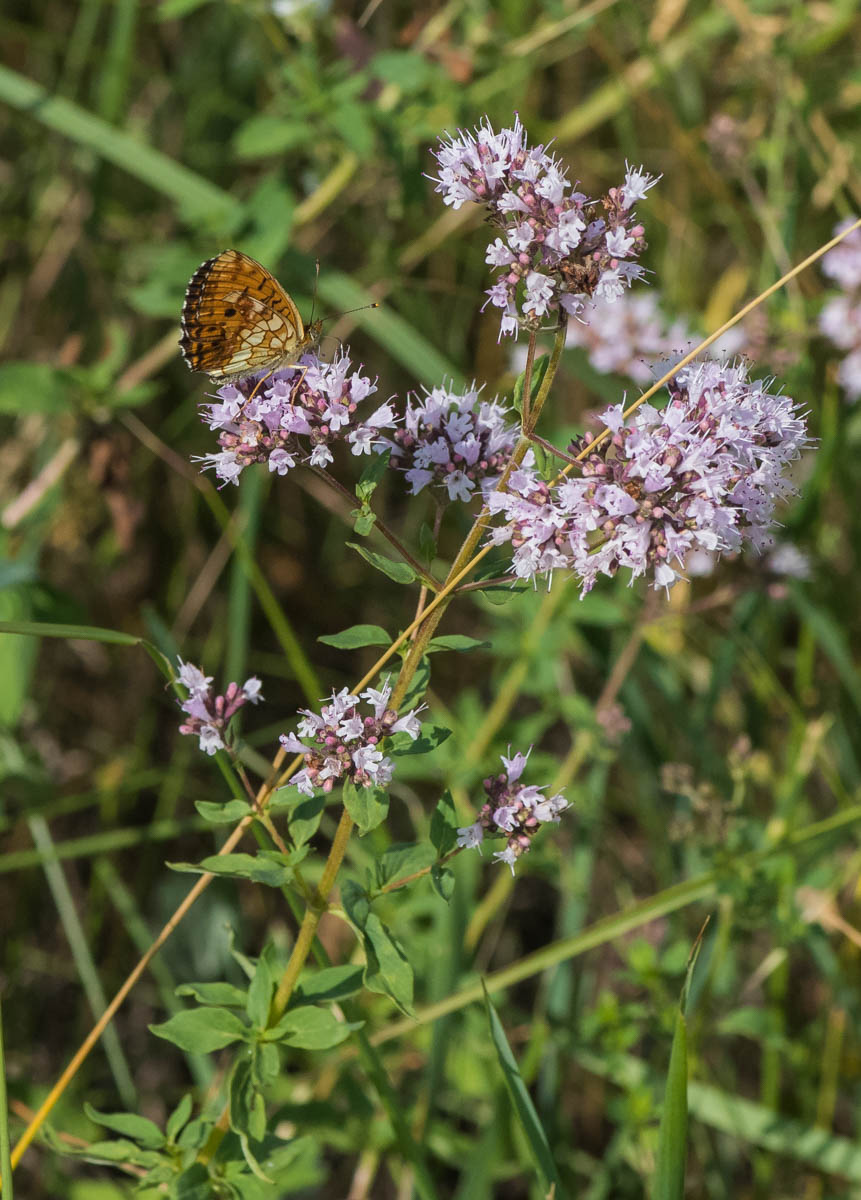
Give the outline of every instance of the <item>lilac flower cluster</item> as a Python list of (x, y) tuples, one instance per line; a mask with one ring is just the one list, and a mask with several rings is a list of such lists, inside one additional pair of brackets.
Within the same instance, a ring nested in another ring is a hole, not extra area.
[[(349, 780), (358, 787), (385, 787), (392, 779), (394, 764), (380, 749), (380, 742), (395, 733), (404, 732), (414, 740), (419, 736), (421, 725), (417, 715), (422, 709), (411, 710), (401, 718), (389, 705), (392, 690), (387, 681), (380, 689), (369, 688), (358, 697), (351, 694), (346, 688), (332, 695), (331, 702), (323, 706), (319, 715), (302, 708), (303, 719), (298, 726), (298, 734), (281, 735), (280, 740), (286, 751), (304, 755), (304, 767), (289, 780), (288, 786), (296, 787), (300, 793), (311, 796), (316, 787), (330, 793), (336, 782)], [(373, 714), (362, 716), (358, 709), (360, 699), (366, 700)]]
[(180, 706), (188, 718), (179, 728), (181, 734), (198, 736), (200, 749), (209, 755), (214, 755), (217, 750), (226, 748), (224, 735), (231, 718), (247, 703), (257, 704), (262, 698), (260, 679), (251, 676), (241, 687), (236, 682), (231, 682), (223, 695), (213, 695), (211, 687), (213, 677), (206, 677), (200, 669), (179, 659), (178, 680), (189, 690), (189, 696)]
[(543, 823), (559, 823), (561, 813), (569, 807), (568, 802), (561, 793), (548, 798), (542, 795), (544, 788), (533, 785), (521, 785), (519, 781), (530, 755), (517, 752), (511, 759), (501, 755), (506, 771), (483, 781), (488, 800), (484, 803), (475, 824), (458, 829), (457, 844), (463, 848), (480, 847), (486, 835), (506, 835), (506, 849), (494, 853), (494, 858), (509, 865), (513, 875), (515, 861), (530, 849), (531, 840)]
[(600, 418), (611, 435), (590, 452), (591, 434), (570, 449), (585, 452), (578, 477), (566, 479), (553, 488), (537, 476), (528, 461), (510, 476), (506, 493), (494, 492), (487, 499), (492, 510), (502, 514), (507, 522), (490, 533), (495, 544), (512, 542), (514, 571), (519, 578), (533, 578), (561, 567), (575, 572), (588, 592), (599, 574), (614, 576), (621, 566), (630, 569), (632, 579), (649, 572), (656, 587), (670, 587), (680, 577), (688, 554), (697, 549), (716, 552), (737, 550), (746, 540), (759, 550), (768, 547), (775, 502), (795, 492), (783, 472), (808, 443), (805, 420), (790, 397), (770, 393), (766, 383), (748, 381), (746, 368), (709, 362), (684, 367), (668, 385), (670, 400), (662, 412), (645, 403), (626, 421), (621, 404), (610, 409)]
[[(819, 321), (821, 330), (836, 347), (846, 353), (837, 371), (838, 381), (849, 399), (854, 401), (861, 397), (861, 227), (852, 233), (842, 242), (826, 253), (822, 260), (822, 268), (825, 274), (836, 282), (841, 291), (829, 299), (820, 314)], [(854, 222), (854, 217), (836, 226), (835, 235)]]
[(221, 481), (237, 483), (242, 470), (253, 463), (266, 463), (270, 471), (283, 475), (299, 462), (324, 467), (333, 460), (331, 445), (337, 441), (346, 441), (355, 456), (384, 450), (383, 431), (394, 431), (395, 412), (388, 401), (362, 420), (357, 419), (358, 405), (376, 390), (376, 384), (358, 371), (351, 372), (351, 360), (345, 351), (328, 364), (313, 354), (304, 355), (298, 364), (275, 372), (252, 398), (259, 377), (253, 377), (219, 388), (218, 403), (205, 406), (205, 418), (211, 429), (218, 429), (220, 452), (200, 457), (205, 469), (212, 466)]
[(516, 414), (496, 400), (480, 401), (480, 390), (473, 385), (459, 394), (444, 387), (436, 387), (422, 398), (408, 398), (403, 428), (395, 432), (391, 463), (404, 469), (412, 494), (417, 494), (430, 483), (446, 488), (449, 500), (470, 501), (477, 487), (484, 491), (494, 485), (517, 441), (519, 428), (508, 420)]
[(562, 309), (571, 316), (580, 313), (589, 297), (614, 301), (645, 271), (635, 261), (645, 248), (644, 228), (636, 219), (633, 207), (657, 181), (641, 169), (627, 166), (624, 182), (597, 201), (572, 188), (564, 168), (541, 144), (528, 149), (525, 132), (517, 116), (513, 126), (495, 133), (487, 120), (473, 134), (466, 131), (442, 141), (435, 153), (439, 168), (436, 189), (455, 210), (470, 201), (487, 206), (490, 223), (501, 233), (487, 249), (486, 261), (501, 272), (486, 301), (502, 310), (500, 335), (517, 335), (519, 329), (536, 330), (544, 318)]

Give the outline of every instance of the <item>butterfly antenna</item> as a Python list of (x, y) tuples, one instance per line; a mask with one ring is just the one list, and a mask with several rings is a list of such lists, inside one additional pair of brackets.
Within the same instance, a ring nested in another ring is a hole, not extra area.
[(311, 317), (309, 324), (313, 324), (315, 310), (318, 291), (318, 286), (320, 270), (320, 261), (318, 257), (315, 261), (315, 280), (312, 298)]
[(346, 315), (369, 309), (373, 309), (381, 307), (381, 301), (376, 301), (353, 309), (331, 314), (321, 319), (324, 321), (334, 320)]

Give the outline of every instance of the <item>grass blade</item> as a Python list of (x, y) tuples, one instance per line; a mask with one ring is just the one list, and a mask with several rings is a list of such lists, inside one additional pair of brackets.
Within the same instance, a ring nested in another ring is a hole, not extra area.
[(4, 1196), (9, 1200), (13, 1200), (13, 1189), (7, 1104), (5, 1058), (2, 1019), (2, 996), (0, 996), (0, 1182)]
[(175, 201), (185, 213), (212, 216), (224, 221), (234, 217), (241, 206), (234, 198), (196, 173), (144, 142), (66, 99), (53, 95), (43, 87), (5, 66), (0, 66), (0, 100), (31, 116), (53, 131), (91, 150)]
[[(42, 817), (34, 816), (28, 822), (36, 846), (43, 858), (43, 868), (83, 987), (94, 1017), (97, 1021), (108, 1007), (97, 969), (94, 963), (66, 880), (56, 855), (48, 826)], [(130, 1110), (135, 1109), (137, 1104), (134, 1083), (114, 1025), (109, 1024), (103, 1034), (103, 1044), (108, 1062), (123, 1105)]]
[(652, 1194), (654, 1200), (683, 1200), (687, 1149), (688, 1107), (687, 1093), (688, 1085), (686, 1007), (692, 977), (705, 929), (704, 925), (692, 949), (677, 1012), (659, 1131), (659, 1139), (656, 1170)]
[(520, 1073), (518, 1065), (507, 1039), (503, 1026), (485, 989), (484, 998), (491, 1035), (516, 1117), (532, 1151), (534, 1160), (546, 1188), (555, 1185), (555, 1197), (560, 1200), (563, 1194), (558, 1174), (542, 1124)]

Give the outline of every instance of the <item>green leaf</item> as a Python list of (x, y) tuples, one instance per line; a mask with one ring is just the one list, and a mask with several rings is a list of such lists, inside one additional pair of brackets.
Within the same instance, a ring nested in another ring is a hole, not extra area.
[(360, 509), (351, 510), (351, 516), (354, 522), (353, 527), (355, 533), (363, 537), (367, 537), (376, 523), (377, 519), (376, 515), (369, 507), (365, 506)]
[(190, 1093), (186, 1093), (168, 1118), (166, 1124), (166, 1135), (169, 1142), (175, 1142), (181, 1131), (186, 1124), (192, 1112), (192, 1098)]
[(317, 640), (322, 643), (340, 649), (350, 650), (370, 646), (389, 646), (393, 639), (381, 626), (370, 624), (361, 624), (350, 627), (336, 634), (319, 636)]
[(431, 654), (435, 650), (454, 650), (464, 652), (476, 649), (491, 648), (491, 643), (460, 634), (452, 634), (439, 636), (432, 638), (428, 646), (427, 652)]
[(290, 120), (272, 114), (260, 113), (251, 117), (240, 126), (233, 138), (236, 154), (241, 158), (257, 158), (283, 154), (286, 151), (302, 144), (308, 138), (308, 127), (304, 121)]
[(147, 1168), (157, 1167), (162, 1160), (160, 1152), (139, 1147), (135, 1142), (124, 1139), (114, 1139), (91, 1143), (87, 1146), (71, 1148), (67, 1143), (63, 1143), (63, 1152), (92, 1161), (115, 1163), (124, 1163)]
[[(534, 360), (533, 365), (530, 388), (530, 399), (534, 400), (538, 393), (549, 363), (549, 355), (545, 354)], [(515, 384), (512, 403), (517, 413), (522, 416), (523, 408), (523, 392), (525, 381), (525, 371), (518, 376)]]
[(356, 495), (363, 505), (368, 502), (388, 469), (391, 451), (387, 449), (382, 453), (372, 455), (371, 460), (363, 471), (354, 491)]
[(302, 979), (296, 989), (291, 1003), (294, 1007), (303, 1004), (312, 1004), (324, 1002), (338, 1002), (360, 991), (362, 987), (363, 967), (346, 964), (320, 969)]
[(416, 572), (407, 563), (393, 560), (377, 552), (370, 550), (355, 543), (347, 542), (347, 546), (353, 549), (371, 565), (395, 582), (403, 585), (411, 583), (417, 578)]
[(178, 1176), (173, 1183), (170, 1194), (170, 1200), (212, 1200), (212, 1181), (207, 1167), (200, 1163), (195, 1162)]
[(437, 857), (434, 848), (427, 843), (406, 843), (391, 845), (376, 862), (375, 867), (378, 888), (387, 883), (415, 873), (431, 865)]
[(195, 807), (202, 818), (210, 823), (219, 824), (235, 823), (253, 811), (252, 806), (247, 802), (236, 798), (222, 803), (207, 801), (195, 801)]
[(414, 739), (404, 732), (400, 732), (392, 736), (390, 747), (393, 756), (420, 755), (434, 750), (451, 736), (452, 731), (442, 726), (430, 725), (424, 725), (419, 737)]
[(180, 984), (175, 990), (176, 995), (181, 997), (190, 996), (202, 1004), (231, 1007), (235, 1007), (245, 1010), (247, 992), (231, 983), (219, 981), (197, 983), (193, 982)]
[(248, 1135), (259, 1141), (265, 1136), (266, 1128), (265, 1107), (262, 1096), (252, 1077), (252, 1065), (250, 1059), (240, 1059), (235, 1063), (230, 1076), (228, 1092), (229, 1102), (229, 1118), (230, 1128), (239, 1135)]
[(240, 1040), (247, 1040), (250, 1032), (244, 1022), (233, 1012), (224, 1008), (204, 1008), (189, 1009), (176, 1014), (166, 1022), (149, 1025), (150, 1032), (172, 1042), (184, 1050), (200, 1053), (208, 1053)]
[(276, 978), (271, 966), (270, 957), (264, 952), (258, 957), (254, 975), (250, 983), (247, 996), (246, 1013), (253, 1026), (259, 1029), (265, 1028), (268, 1019), (271, 998), (275, 984)]
[(290, 835), (298, 849), (303, 847), (317, 831), (325, 806), (325, 796), (303, 798), (292, 811), (289, 818), (289, 827)]
[(432, 867), (430, 875), (433, 887), (443, 900), (448, 904), (454, 891), (455, 885), (455, 877), (453, 872), (449, 868), (436, 864)]
[(677, 1011), (659, 1130), (656, 1168), (651, 1195), (653, 1200), (683, 1200), (685, 1188), (685, 1172), (687, 1153), (688, 1102), (687, 1034), (685, 1012), (694, 969), (701, 944), (704, 926), (692, 949)]
[(369, 990), (388, 995), (406, 1015), (413, 1016), (413, 971), (400, 945), (372, 911), (367, 917), (363, 931), (363, 939), (366, 956), (365, 985)]
[(267, 1041), (276, 1041), (285, 1045), (302, 1049), (317, 1050), (330, 1048), (345, 1040), (354, 1029), (361, 1027), (362, 1022), (357, 1025), (338, 1021), (330, 1010), (314, 1006), (301, 1006), (294, 1009), (289, 1009), (274, 1027), (266, 1031), (264, 1036)]
[(147, 1118), (135, 1114), (125, 1113), (101, 1113), (84, 1100), (84, 1110), (88, 1118), (95, 1123), (132, 1139), (145, 1149), (155, 1150), (165, 1145), (165, 1136), (156, 1124)]
[(214, 1123), (199, 1117), (194, 1117), (183, 1129), (178, 1139), (178, 1145), (184, 1150), (191, 1150), (195, 1151), (201, 1148), (207, 1141)]
[(292, 881), (294, 868), (298, 860), (294, 854), (285, 855), (278, 851), (262, 850), (255, 855), (240, 852), (209, 856), (197, 864), (167, 862), (168, 867), (179, 872), (202, 874), (209, 873), (219, 876), (245, 878), (268, 886), (281, 887)]
[(454, 802), (450, 791), (446, 790), (441, 797), (431, 817), (430, 832), (430, 839), (439, 856), (443, 857), (455, 848), (457, 840), (457, 831), (459, 824), (455, 809)]
[(421, 559), (430, 567), (437, 554), (437, 543), (431, 526), (426, 522), (422, 522), (419, 531), (419, 549)]
[(360, 930), (364, 929), (370, 912), (370, 900), (367, 890), (356, 881), (352, 879), (346, 879), (341, 885), (341, 900), (348, 917), (353, 924)]
[(545, 1189), (555, 1186), (557, 1194), (561, 1194), (561, 1185), (545, 1131), (520, 1073), (518, 1065), (509, 1045), (504, 1029), (485, 989), (484, 998), (492, 1040), (518, 1122), (526, 1137)]
[(383, 789), (374, 787), (357, 787), (349, 779), (343, 785), (343, 800), (348, 813), (356, 824), (361, 835), (375, 828), (386, 818), (389, 806), (389, 796)]

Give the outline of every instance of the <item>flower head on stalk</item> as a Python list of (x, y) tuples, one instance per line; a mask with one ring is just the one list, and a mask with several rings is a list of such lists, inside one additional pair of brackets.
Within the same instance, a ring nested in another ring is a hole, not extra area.
[(459, 393), (444, 386), (435, 388), (422, 398), (408, 397), (403, 428), (395, 431), (392, 464), (403, 469), (413, 495), (432, 483), (445, 489), (449, 500), (469, 501), (477, 489), (483, 491), (493, 486), (501, 473), (517, 441), (518, 428), (511, 420), (515, 413), (495, 398), (491, 401), (480, 400), (480, 389), (473, 385)]
[(444, 139), (434, 153), (440, 170), (435, 181), (445, 203), (456, 209), (468, 202), (484, 204), (491, 224), (500, 233), (488, 248), (485, 261), (498, 270), (498, 278), (488, 293), (488, 302), (502, 311), (500, 335), (516, 335), (521, 327), (532, 332), (559, 310), (577, 316), (590, 298), (614, 300), (645, 272), (635, 261), (645, 248), (644, 229), (634, 214), (634, 206), (657, 181), (641, 168), (626, 167), (624, 182), (596, 201), (571, 187), (565, 168), (541, 145), (529, 148), (524, 130), (517, 115), (513, 126), (495, 133), (486, 119), (474, 133), (462, 132)]
[[(299, 710), (303, 717), (297, 728), (298, 734), (281, 735), (280, 740), (286, 752), (304, 755), (304, 767), (291, 778), (286, 786), (297, 788), (300, 793), (311, 796), (318, 787), (328, 794), (338, 782), (349, 780), (358, 787), (385, 787), (393, 777), (394, 763), (379, 749), (383, 739), (401, 731), (414, 740), (419, 736), (421, 724), (417, 716), (421, 709), (411, 710), (402, 717), (388, 705), (393, 690), (387, 680), (380, 689), (368, 688), (357, 697), (345, 689), (332, 694), (331, 701), (323, 706), (318, 714), (306, 709)], [(360, 699), (370, 707), (370, 713), (363, 716), (359, 710)]]
[[(837, 374), (838, 381), (849, 399), (853, 401), (861, 397), (861, 228), (855, 230), (840, 243), (825, 254), (822, 261), (822, 271), (836, 283), (840, 291), (832, 294), (822, 310), (819, 319), (820, 329), (836, 348), (844, 352)], [(856, 219), (852, 218), (836, 227), (835, 234), (839, 233)]]
[(474, 824), (458, 829), (457, 844), (462, 848), (480, 848), (485, 836), (506, 836), (505, 850), (494, 852), (494, 858), (509, 865), (513, 875), (515, 861), (530, 849), (531, 840), (544, 823), (559, 823), (560, 815), (570, 806), (561, 792), (549, 798), (543, 795), (545, 788), (519, 783), (529, 756), (530, 751), (525, 755), (519, 752), (508, 758), (501, 756), (506, 772), (484, 779), (484, 787), (487, 797)]
[(219, 452), (200, 457), (205, 468), (213, 467), (220, 481), (237, 483), (242, 470), (253, 463), (266, 463), (270, 471), (283, 475), (300, 462), (324, 468), (333, 458), (331, 447), (335, 441), (346, 441), (355, 456), (384, 450), (383, 432), (395, 430), (395, 411), (388, 402), (366, 415), (358, 416), (359, 404), (376, 391), (376, 383), (358, 371), (352, 371), (349, 355), (343, 351), (329, 364), (307, 353), (297, 364), (275, 372), (252, 397), (260, 377), (251, 377), (218, 389), (218, 402), (204, 407), (204, 418), (212, 429), (218, 430)]
[(178, 728), (182, 734), (198, 736), (200, 749), (209, 755), (215, 754), (217, 750), (226, 748), (225, 732), (232, 717), (247, 703), (256, 704), (263, 699), (260, 680), (256, 677), (251, 677), (241, 686), (234, 682), (230, 683), (223, 695), (214, 695), (211, 686), (213, 677), (206, 677), (200, 669), (179, 659), (178, 681), (189, 690), (188, 698), (180, 703), (187, 720)]
[(621, 567), (629, 568), (632, 580), (648, 572), (655, 587), (669, 588), (681, 576), (687, 555), (696, 549), (711, 552), (734, 551), (747, 541), (760, 551), (770, 546), (775, 502), (795, 493), (783, 471), (809, 445), (805, 420), (790, 397), (770, 392), (767, 383), (748, 381), (746, 367), (707, 362), (683, 368), (668, 385), (670, 401), (661, 412), (646, 403), (627, 419), (620, 404), (604, 413), (601, 420), (610, 437), (590, 448), (596, 439), (590, 434), (570, 447), (582, 456), (578, 474), (551, 488), (527, 465), (510, 476), (507, 493), (493, 493), (487, 498), (492, 511), (503, 514), (506, 523), (491, 532), (493, 542), (513, 544), (513, 572), (520, 578), (534, 578), (561, 567), (577, 574), (586, 593), (601, 573), (613, 577)]

